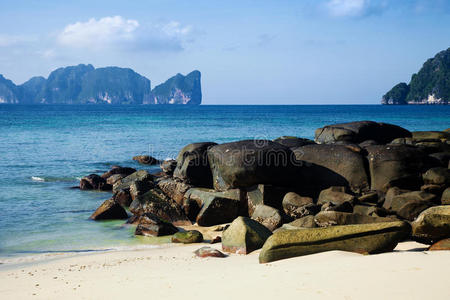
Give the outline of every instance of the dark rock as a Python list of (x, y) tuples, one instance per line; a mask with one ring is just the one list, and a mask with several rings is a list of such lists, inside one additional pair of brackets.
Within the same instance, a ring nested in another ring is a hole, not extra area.
[(107, 184), (105, 179), (100, 176), (96, 174), (90, 174), (90, 175), (83, 177), (80, 181), (80, 189), (83, 190), (98, 190), (107, 191), (112, 189), (111, 185)]
[(315, 142), (311, 140), (303, 138), (301, 138), (290, 136), (283, 136), (273, 140), (273, 141), (278, 143), (284, 146), (291, 148), (301, 147), (306, 145), (315, 144)]
[[(412, 178), (417, 177), (427, 168), (426, 161), (426, 153), (412, 146), (400, 145), (389, 145), (385, 146), (371, 146), (367, 147), (371, 182), (371, 190), (385, 191), (393, 185), (393, 181), (396, 180), (401, 183), (400, 179), (405, 178), (409, 180)], [(418, 188), (421, 184), (418, 182), (415, 184), (419, 184)]]
[(130, 187), (129, 191), (131, 199), (133, 200), (137, 197), (142, 195), (149, 191), (151, 189), (155, 187), (155, 184), (151, 181), (146, 181), (136, 180), (138, 181), (134, 181), (130, 186)]
[(171, 199), (166, 196), (162, 191), (156, 188), (150, 190), (144, 194), (136, 197), (132, 202), (129, 208), (130, 212), (136, 215), (142, 215), (148, 213), (155, 215), (161, 219), (172, 223), (178, 226), (188, 225), (192, 224), (188, 219), (179, 205)]
[(278, 186), (291, 186), (295, 181), (296, 161), (292, 152), (289, 148), (268, 140), (247, 140), (223, 144), (212, 147), (208, 151), (208, 156), (213, 176), (214, 189), (221, 191), (236, 188), (245, 188), (253, 186), (257, 184), (272, 184)]
[(115, 175), (121, 174), (124, 178), (125, 177), (132, 174), (133, 173), (137, 171), (133, 168), (116, 166), (113, 166), (110, 170), (101, 175), (102, 178), (107, 179), (112, 176)]
[(206, 246), (195, 251), (196, 256), (203, 258), (208, 257), (215, 257), (222, 258), (226, 257), (226, 255), (220, 251), (216, 249)]
[(220, 243), (222, 240), (220, 236), (218, 236), (214, 237), (212, 240), (211, 238), (210, 244)]
[(306, 172), (302, 179), (305, 186), (313, 187), (315, 190), (319, 191), (332, 186), (349, 186), (352, 191), (357, 192), (365, 191), (369, 189), (369, 178), (365, 158), (359, 147), (346, 146), (342, 145), (309, 145), (307, 146), (291, 149), (295, 152), (296, 159), (310, 164), (305, 166)]
[(211, 142), (204, 142), (202, 143), (195, 143), (185, 146), (179, 153), (177, 157), (177, 165), (174, 171), (174, 177), (178, 178), (189, 184), (196, 186), (209, 188), (213, 186), (212, 176), (207, 154), (208, 149), (218, 144)]
[(450, 238), (448, 238), (439, 241), (433, 244), (427, 251), (450, 250)]
[(153, 180), (153, 176), (148, 173), (147, 171), (143, 170), (139, 170), (124, 178), (116, 182), (113, 186), (113, 193), (115, 193), (120, 190), (124, 190), (129, 191), (130, 187), (133, 182), (138, 181), (149, 182)]
[(139, 223), (135, 231), (135, 235), (152, 236), (160, 236), (171, 235), (179, 231), (175, 226), (170, 223), (163, 220), (155, 215), (150, 213), (146, 213), (140, 217)]
[(201, 188), (192, 188), (185, 193), (185, 198), (183, 208), (185, 212), (191, 220), (195, 220), (199, 226), (211, 226), (231, 222), (239, 215), (240, 208), (245, 199), (243, 193), (238, 189), (231, 190), (220, 192), (213, 190)]
[(185, 194), (192, 186), (181, 181), (181, 180), (174, 178), (166, 178), (158, 181), (157, 186), (168, 196), (175, 201), (178, 205), (183, 205), (184, 197)]
[(251, 217), (254, 220), (258, 222), (268, 228), (269, 230), (274, 231), (274, 230), (282, 225), (282, 217), (279, 211), (276, 209), (272, 207), (265, 205), (257, 205)]
[(173, 175), (174, 171), (175, 170), (177, 165), (177, 161), (175, 160), (166, 160), (162, 162), (160, 166), (163, 172), (168, 175), (170, 176)]
[(360, 143), (367, 140), (373, 140), (380, 144), (385, 144), (397, 138), (407, 137), (411, 137), (411, 133), (405, 129), (395, 125), (383, 123), (378, 123), (370, 121), (359, 121), (357, 122), (353, 122), (330, 125), (317, 129), (315, 133), (315, 141), (320, 144), (328, 144), (338, 142), (340, 141), (356, 143)]
[(412, 132), (412, 138), (414, 141), (418, 141), (437, 140), (450, 140), (450, 133), (445, 132), (441, 131), (414, 131), (416, 132)]
[(412, 224), (412, 234), (414, 239), (422, 243), (431, 244), (443, 239), (450, 238), (450, 206), (446, 205), (441, 206), (437, 206), (429, 208), (423, 211)]
[(95, 220), (102, 220), (121, 219), (125, 219), (129, 218), (126, 212), (122, 206), (120, 205), (112, 198), (105, 201), (104, 201), (90, 217), (90, 219)]
[(313, 215), (309, 215), (295, 220), (289, 223), (286, 224), (293, 227), (304, 228), (313, 228), (317, 227), (317, 225), (314, 219), (314, 217)]
[(106, 183), (112, 186), (117, 182), (127, 176), (128, 175), (120, 174), (115, 174), (110, 176), (106, 179)]
[(355, 205), (353, 208), (353, 213), (363, 215), (377, 217), (382, 217), (386, 216), (387, 212), (383, 209), (375, 206), (359, 205)]
[(186, 244), (195, 243), (199, 243), (203, 241), (203, 237), (202, 233), (196, 230), (191, 230), (183, 232), (178, 232), (173, 235), (171, 239), (172, 243), (181, 243)]
[(345, 193), (345, 187), (333, 186), (329, 188), (322, 191), (321, 192), (319, 196), (317, 204), (322, 205), (327, 203), (331, 203), (334, 205), (340, 205), (346, 202), (353, 204), (355, 197), (352, 195)]
[(322, 211), (315, 216), (315, 221), (317, 225), (321, 227), (325, 227), (337, 225), (341, 225), (364, 224), (377, 223), (384, 222), (390, 222), (395, 221), (391, 218), (376, 217), (364, 215), (353, 213), (340, 212), (334, 211)]
[(272, 233), (269, 229), (257, 222), (249, 218), (243, 217), (237, 217), (231, 224), (223, 233), (222, 240), (222, 247), (224, 251), (229, 252), (241, 254), (247, 254), (262, 247), (264, 243), (267, 239)]
[(344, 202), (340, 204), (334, 204), (331, 202), (327, 202), (321, 206), (321, 211), (331, 211), (346, 212), (351, 213), (353, 210), (353, 205), (349, 202)]
[(386, 208), (394, 212), (399, 216), (407, 220), (412, 221), (423, 211), (428, 208), (432, 206), (436, 200), (436, 195), (431, 194), (420, 191), (412, 191), (414, 192), (403, 193), (399, 195), (393, 197), (390, 207)]
[(409, 235), (410, 231), (410, 226), (404, 222), (390, 222), (388, 223), (380, 223), (357, 225), (333, 226), (332, 227), (278, 231), (268, 238), (263, 247), (260, 253), (259, 258), (260, 263), (266, 263), (282, 259), (306, 255), (333, 250), (348, 251), (360, 253), (379, 253), (391, 251), (395, 248), (397, 244)]
[(123, 207), (127, 208), (131, 205), (132, 201), (132, 199), (129, 191), (124, 190), (120, 190), (116, 192), (113, 197), (117, 203), (121, 205)]
[(281, 187), (265, 184), (261, 184), (254, 186), (247, 188), (248, 210), (248, 215), (250, 216), (253, 214), (254, 210), (257, 205), (266, 205), (282, 210), (282, 202), (283, 198), (288, 192), (292, 191), (292, 188)]
[(314, 204), (313, 199), (309, 197), (303, 197), (293, 192), (289, 192), (284, 196), (282, 204), (284, 212), (289, 216), (296, 219), (309, 215), (314, 215), (320, 211), (320, 207)]
[(429, 156), (437, 162), (440, 166), (444, 167), (448, 167), (448, 165), (450, 161), (450, 152), (439, 152), (437, 153), (433, 153), (429, 155)]
[(385, 194), (385, 199), (383, 204), (383, 208), (389, 211), (392, 211), (392, 203), (394, 199), (394, 197), (405, 193), (412, 192), (409, 190), (401, 189), (397, 187), (393, 187), (388, 189), (386, 195)]
[(450, 188), (447, 188), (443, 193), (441, 199), (441, 204), (444, 205), (450, 205)]
[(423, 179), (426, 184), (431, 184), (442, 185), (446, 184), (446, 185), (450, 184), (450, 170), (446, 168), (438, 167), (434, 168), (432, 168), (423, 174)]
[(379, 200), (379, 196), (377, 192), (369, 192), (371, 191), (367, 192), (358, 197), (358, 202), (362, 203), (373, 204), (377, 204)]
[(421, 186), (420, 190), (425, 192), (428, 193), (434, 194), (438, 196), (442, 195), (443, 192), (445, 188), (445, 185), (428, 184), (426, 185)]
[(160, 161), (153, 157), (148, 155), (137, 155), (139, 156), (134, 156), (132, 159), (136, 161), (141, 164), (150, 165), (155, 165), (160, 163)]
[(374, 145), (378, 145), (379, 143), (373, 140), (366, 140), (366, 141), (359, 143), (359, 146), (362, 148), (364, 148), (368, 146)]

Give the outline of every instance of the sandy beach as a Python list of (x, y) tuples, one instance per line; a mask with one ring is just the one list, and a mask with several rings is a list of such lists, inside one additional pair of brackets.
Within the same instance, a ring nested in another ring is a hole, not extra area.
[[(400, 243), (393, 253), (365, 256), (358, 254), (334, 251), (284, 260), (267, 264), (258, 264), (258, 250), (246, 256), (233, 254), (225, 258), (197, 258), (193, 253), (202, 244), (186, 245), (172, 245), (154, 249), (118, 251), (90, 254), (64, 255), (51, 255), (45, 260), (17, 264), (5, 263), (0, 266), (0, 294), (2, 299), (122, 299), (130, 296), (147, 297), (154, 299), (202, 299), (206, 298), (223, 299), (273, 299), (282, 294), (284, 298), (299, 297), (306, 299), (447, 299), (450, 295), (450, 251), (424, 251), (424, 245), (412, 242)], [(220, 243), (213, 247), (220, 249)]]

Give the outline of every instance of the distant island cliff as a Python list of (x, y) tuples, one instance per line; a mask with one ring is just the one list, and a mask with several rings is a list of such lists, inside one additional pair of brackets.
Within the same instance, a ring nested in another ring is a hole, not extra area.
[(400, 83), (395, 86), (387, 93), (383, 97), (381, 103), (384, 104), (402, 105), (407, 104), (450, 104), (450, 48), (441, 52), (440, 52), (433, 58), (427, 60), (417, 74), (413, 74), (409, 84), (404, 83)]
[(34, 77), (21, 85), (16, 85), (11, 81), (0, 75), (0, 103), (17, 104), (171, 104), (200, 105), (202, 100), (201, 83), (201, 75), (200, 71), (194, 71), (185, 76), (178, 74), (152, 89), (150, 80), (128, 68), (111, 67), (95, 68), (91, 65), (79, 65), (60, 68), (52, 72), (47, 79), (43, 77)]

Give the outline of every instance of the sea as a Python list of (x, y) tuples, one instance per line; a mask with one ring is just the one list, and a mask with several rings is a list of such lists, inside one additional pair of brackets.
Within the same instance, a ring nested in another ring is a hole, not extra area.
[(0, 105), (0, 259), (40, 253), (83, 252), (145, 246), (152, 244), (148, 239), (134, 236), (132, 227), (124, 226), (124, 221), (92, 221), (88, 218), (102, 202), (112, 195), (106, 192), (82, 191), (70, 187), (78, 186), (80, 178), (92, 173), (101, 174), (114, 165), (127, 166), (157, 172), (158, 166), (148, 167), (136, 164), (131, 158), (136, 155), (147, 154), (160, 159), (175, 158), (181, 148), (189, 143), (209, 141), (221, 143), (247, 139), (272, 139), (282, 136), (295, 136), (313, 139), (315, 129), (328, 124), (362, 120), (370, 120), (395, 124), (412, 131), (423, 130), (443, 130), (450, 127), (450, 106), (315, 105), (287, 106), (112, 106), (102, 105), (82, 106), (72, 105)]

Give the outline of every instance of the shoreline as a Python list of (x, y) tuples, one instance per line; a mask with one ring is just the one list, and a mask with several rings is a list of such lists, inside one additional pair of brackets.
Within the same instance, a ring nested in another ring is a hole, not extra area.
[[(450, 294), (449, 282), (450, 274), (450, 251), (422, 251), (425, 245), (414, 242), (404, 242), (399, 244), (394, 252), (374, 255), (362, 255), (350, 252), (332, 251), (288, 259), (266, 264), (258, 264), (259, 249), (247, 255), (230, 254), (225, 258), (197, 258), (192, 252), (206, 244), (172, 245), (151, 249), (109, 251), (98, 253), (78, 254), (56, 258), (26, 265), (0, 265), (0, 292), (5, 299), (55, 299), (63, 297), (67, 299), (98, 299), (105, 298), (118, 299), (134, 294), (150, 294), (157, 299), (178, 299), (180, 295), (187, 299), (200, 298), (207, 296), (222, 299), (253, 297), (260, 299), (272, 299), (282, 294), (287, 297), (306, 296), (310, 299), (326, 299), (332, 296), (338, 299), (369, 299), (392, 298), (401, 299), (448, 298)], [(209, 245), (220, 250), (220, 244)]]

